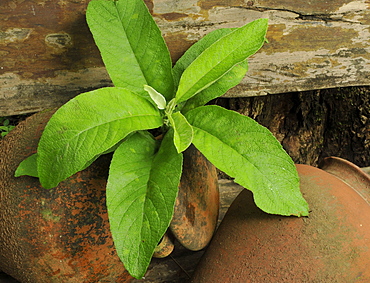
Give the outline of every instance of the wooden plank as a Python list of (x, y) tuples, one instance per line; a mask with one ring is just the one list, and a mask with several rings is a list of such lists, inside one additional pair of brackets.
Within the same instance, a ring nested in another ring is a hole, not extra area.
[[(190, 46), (207, 33), (215, 29), (225, 27), (236, 27), (258, 18), (269, 18), (270, 24), (267, 37), (269, 41), (250, 61), (250, 70), (241, 84), (228, 92), (227, 97), (241, 97), (317, 89), (370, 84), (370, 0), (296, 0), (200, 0), (147, 0), (147, 4), (159, 25), (168, 44), (174, 61)], [(1, 0), (0, 9), (0, 116), (11, 115), (36, 111), (60, 105), (80, 92), (110, 85), (109, 79), (85, 22), (85, 10), (89, 0), (57, 0), (53, 1), (15, 0)]]

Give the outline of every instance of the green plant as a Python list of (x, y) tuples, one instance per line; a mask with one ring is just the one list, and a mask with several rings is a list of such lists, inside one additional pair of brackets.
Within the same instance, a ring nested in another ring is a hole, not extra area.
[[(268, 24), (266, 19), (259, 19), (239, 28), (220, 29), (210, 33), (190, 48), (178, 61), (173, 68), (168, 49), (160, 31), (142, 0), (91, 0), (87, 10), (87, 20), (108, 72), (115, 86), (81, 94), (63, 105), (52, 117), (46, 126), (38, 146), (38, 152), (22, 162), (16, 172), (16, 176), (25, 175), (38, 176), (43, 187), (49, 189), (75, 173), (87, 167), (102, 154), (114, 151), (107, 184), (107, 206), (111, 230), (118, 254), (128, 271), (135, 277), (139, 278), (143, 276), (156, 246), (170, 224), (182, 170), (182, 152), (192, 143), (218, 168), (234, 178), (240, 184), (253, 192), (256, 204), (264, 211), (274, 214), (303, 216), (308, 214), (308, 207), (299, 190), (299, 179), (293, 162), (270, 132), (250, 118), (217, 106), (203, 106), (209, 101), (223, 94), (242, 80), (248, 68), (247, 58), (259, 50), (264, 43)], [(152, 133), (153, 128), (164, 138), (156, 139)]]
[(0, 129), (1, 137), (3, 137), (9, 133), (12, 129), (14, 129), (15, 126), (14, 125), (10, 125), (10, 120), (4, 117), (0, 117), (0, 124), (3, 124), (1, 125), (0, 125)]

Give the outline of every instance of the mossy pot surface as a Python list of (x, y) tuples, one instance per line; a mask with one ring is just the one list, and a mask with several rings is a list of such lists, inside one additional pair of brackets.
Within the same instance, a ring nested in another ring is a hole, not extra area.
[[(210, 244), (196, 271), (192, 281), (197, 283), (204, 282), (295, 282), (370, 282), (370, 205), (364, 196), (358, 192), (359, 182), (353, 186), (336, 176), (318, 168), (305, 165), (297, 165), (298, 170), (301, 181), (301, 189), (303, 194), (310, 206), (311, 211), (309, 217), (286, 217), (266, 214), (255, 206), (252, 194), (245, 190), (240, 193), (231, 206)], [(370, 178), (353, 165), (349, 170), (345, 170), (340, 174), (344, 179), (349, 180), (345, 175), (349, 172), (358, 176), (357, 181), (361, 177), (360, 188), (370, 190)], [(330, 165), (331, 171), (336, 171)]]

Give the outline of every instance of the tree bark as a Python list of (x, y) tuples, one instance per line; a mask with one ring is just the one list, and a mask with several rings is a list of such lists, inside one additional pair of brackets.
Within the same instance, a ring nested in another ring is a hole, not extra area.
[(325, 157), (332, 156), (342, 157), (361, 167), (370, 166), (370, 87), (350, 87), (342, 88), (308, 91), (258, 97), (224, 99), (218, 99), (216, 103), (250, 117), (266, 127), (273, 133), (296, 163), (308, 164), (315, 166)]

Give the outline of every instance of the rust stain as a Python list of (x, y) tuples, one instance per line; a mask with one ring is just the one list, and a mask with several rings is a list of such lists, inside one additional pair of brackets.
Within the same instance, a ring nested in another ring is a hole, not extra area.
[(187, 220), (190, 224), (190, 225), (194, 226), (195, 220), (195, 208), (193, 204), (191, 203), (187, 203), (187, 205), (185, 207), (185, 215)]
[[(108, 160), (99, 160), (90, 168), (80, 172), (77, 176), (79, 181), (72, 181), (73, 177), (68, 179), (55, 188), (48, 190), (41, 188), (38, 179), (27, 177), (13, 178), (15, 167), (26, 157), (36, 150), (39, 138), (44, 127), (53, 112), (49, 111), (40, 113), (29, 118), (17, 126), (15, 130), (4, 139), (0, 148), (2, 158), (0, 164), (2, 171), (0, 186), (1, 201), (9, 202), (9, 207), (1, 214), (5, 216), (0, 218), (0, 242), (6, 242), (10, 245), (0, 245), (1, 254), (5, 255), (9, 262), (0, 261), (0, 268), (23, 282), (70, 282), (72, 277), (72, 282), (128, 282), (132, 279), (124, 268), (115, 251), (107, 219), (107, 212), (105, 204), (105, 188)], [(12, 219), (20, 225), (5, 225), (4, 219)], [(4, 155), (4, 150), (12, 150), (12, 154)], [(92, 184), (88, 180), (97, 178), (97, 181)], [(3, 191), (12, 193), (3, 195)]]

